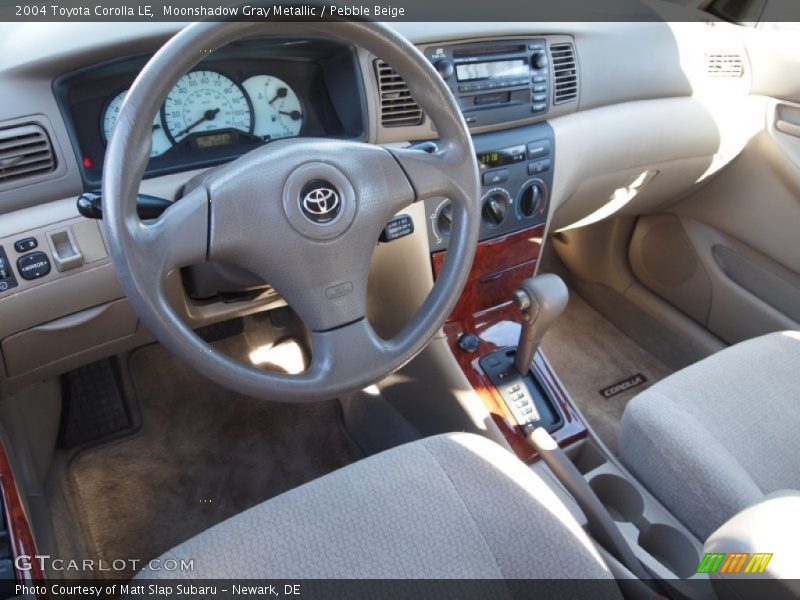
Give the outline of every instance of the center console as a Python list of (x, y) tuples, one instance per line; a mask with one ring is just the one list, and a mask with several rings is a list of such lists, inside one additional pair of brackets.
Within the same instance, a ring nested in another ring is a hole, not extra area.
[[(521, 313), (512, 303), (514, 293), (524, 281), (534, 275), (544, 238), (555, 165), (555, 142), (552, 128), (545, 122), (497, 132), (474, 135), (473, 141), (481, 169), (481, 191), (482, 217), (480, 238), (469, 280), (456, 307), (445, 325), (448, 342), (461, 368), (511, 446), (522, 460), (531, 461), (537, 456), (526, 440), (523, 428), (536, 416), (560, 443), (568, 443), (586, 436), (586, 428), (570, 405), (566, 394), (541, 353), (536, 354), (533, 363), (533, 374), (519, 390), (509, 391), (514, 385), (503, 385), (503, 378), (513, 364), (513, 350), (519, 342)], [(434, 276), (440, 273), (447, 255), (452, 209), (448, 199), (429, 199), (425, 205), (428, 222), (428, 238)]]

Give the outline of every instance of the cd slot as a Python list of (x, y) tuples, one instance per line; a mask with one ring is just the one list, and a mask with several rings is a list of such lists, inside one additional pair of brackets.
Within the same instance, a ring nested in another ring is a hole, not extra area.
[(454, 49), (452, 53), (453, 58), (466, 57), (475, 57), (479, 56), (482, 58), (487, 56), (508, 54), (513, 53), (525, 53), (526, 47), (523, 43), (519, 45), (496, 46), (478, 47), (473, 47), (458, 49)]

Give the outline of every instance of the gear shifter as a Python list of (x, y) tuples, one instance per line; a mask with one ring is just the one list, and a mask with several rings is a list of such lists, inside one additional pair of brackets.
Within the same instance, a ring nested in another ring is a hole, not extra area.
[(557, 403), (531, 367), (531, 363), (545, 333), (563, 311), (567, 303), (568, 291), (563, 281), (555, 275), (548, 274), (526, 279), (514, 294), (513, 299), (522, 312), (522, 330), (517, 348), (508, 347), (497, 350), (481, 358), (479, 362), (483, 370), (492, 382), (518, 424), (525, 429), (541, 427), (547, 431), (554, 431), (563, 425), (563, 416), (557, 407)]
[(522, 328), (515, 358), (515, 365), (520, 374), (527, 375), (534, 356), (540, 345), (545, 334), (566, 307), (568, 298), (568, 289), (561, 278), (552, 274), (546, 274), (526, 279), (513, 294), (513, 300), (515, 304), (522, 312)]

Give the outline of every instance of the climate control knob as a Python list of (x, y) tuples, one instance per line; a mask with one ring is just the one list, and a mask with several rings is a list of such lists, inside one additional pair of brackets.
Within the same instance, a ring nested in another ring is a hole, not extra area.
[(544, 189), (541, 183), (534, 181), (525, 186), (520, 194), (518, 205), (520, 215), (525, 218), (529, 218), (534, 216), (541, 211), (544, 205)]
[(449, 236), (451, 231), (453, 218), (452, 214), (453, 210), (452, 205), (448, 202), (446, 202), (439, 211), (436, 220), (436, 227), (440, 235), (447, 237)]
[(506, 218), (508, 213), (510, 202), (510, 197), (504, 189), (500, 188), (496, 188), (488, 192), (482, 199), (482, 218), (485, 224), (492, 228), (499, 226)]

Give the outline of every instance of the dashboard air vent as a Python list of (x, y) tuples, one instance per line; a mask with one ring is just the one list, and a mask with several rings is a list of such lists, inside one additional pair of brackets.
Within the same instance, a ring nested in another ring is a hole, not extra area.
[(44, 129), (38, 124), (29, 123), (13, 127), (0, 129), (0, 184), (48, 173), (54, 170), (56, 165), (52, 145)]
[(554, 74), (554, 92), (553, 103), (556, 105), (570, 102), (576, 100), (578, 93), (578, 73), (577, 66), (573, 44), (569, 43), (558, 43), (550, 46), (551, 59), (553, 64)]
[(379, 59), (375, 61), (375, 66), (380, 98), (381, 124), (385, 127), (416, 126), (423, 123), (423, 113), (420, 107), (413, 99), (405, 82), (385, 61)]
[(553, 63), (553, 104), (563, 104), (566, 102), (571, 102), (578, 97), (578, 65), (575, 61), (575, 48), (569, 43), (562, 44), (553, 44), (550, 48), (550, 53)]
[(744, 60), (741, 54), (733, 53), (709, 53), (706, 57), (706, 72), (709, 77), (716, 78), (740, 78), (744, 76)]

